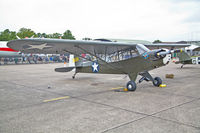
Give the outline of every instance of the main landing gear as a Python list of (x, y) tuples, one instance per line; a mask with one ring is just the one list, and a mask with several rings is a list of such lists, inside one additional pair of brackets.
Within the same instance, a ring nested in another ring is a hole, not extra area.
[(74, 73), (74, 76), (73, 74), (72, 79), (75, 79), (75, 77), (77, 73)]
[[(157, 77), (153, 78), (148, 72), (149, 71), (144, 71), (146, 72), (142, 72), (138, 74), (142, 76), (143, 77), (139, 80), (139, 84), (140, 83), (145, 80), (145, 81), (149, 82), (147, 81), (152, 81), (153, 85), (157, 87), (159, 87), (162, 83), (162, 82), (161, 78)], [(129, 91), (135, 91), (136, 89), (136, 85), (135, 81), (132, 80), (128, 82), (126, 86), (126, 87), (128, 90)]]
[(161, 78), (157, 77), (155, 77), (153, 83), (153, 85), (159, 87), (162, 83), (162, 82)]
[(183, 68), (184, 64), (183, 65), (182, 63), (181, 68)]
[(129, 91), (135, 91), (136, 89), (136, 83), (133, 81), (129, 81), (126, 86), (126, 87), (128, 90)]

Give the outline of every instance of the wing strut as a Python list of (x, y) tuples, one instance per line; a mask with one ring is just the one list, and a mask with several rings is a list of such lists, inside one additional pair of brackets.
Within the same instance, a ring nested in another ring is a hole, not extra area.
[(64, 51), (68, 53), (70, 53), (78, 57), (83, 58), (89, 61), (93, 61), (92, 60), (81, 56), (75, 53), (69, 52), (71, 51), (63, 50)]

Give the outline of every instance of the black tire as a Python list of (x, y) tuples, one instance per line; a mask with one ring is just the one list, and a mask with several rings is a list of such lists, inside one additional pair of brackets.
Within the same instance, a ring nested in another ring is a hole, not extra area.
[(155, 77), (153, 83), (153, 85), (159, 87), (162, 83), (162, 82), (161, 78), (157, 77)]
[(126, 86), (126, 87), (128, 90), (129, 91), (135, 91), (136, 89), (136, 83), (133, 81), (129, 81)]
[(182, 69), (184, 65), (181, 65), (181, 67)]

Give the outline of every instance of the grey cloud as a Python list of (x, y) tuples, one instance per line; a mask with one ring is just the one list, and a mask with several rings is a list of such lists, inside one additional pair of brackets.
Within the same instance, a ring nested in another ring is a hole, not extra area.
[(199, 16), (200, 10), (200, 0), (169, 0), (170, 4), (171, 2), (172, 8), (171, 7), (172, 11), (176, 12), (177, 13), (185, 13), (185, 19), (183, 21), (187, 23), (200, 23), (200, 14)]
[(198, 11), (197, 11), (192, 14), (185, 19), (185, 22), (200, 23), (200, 15), (199, 14), (200, 10)]

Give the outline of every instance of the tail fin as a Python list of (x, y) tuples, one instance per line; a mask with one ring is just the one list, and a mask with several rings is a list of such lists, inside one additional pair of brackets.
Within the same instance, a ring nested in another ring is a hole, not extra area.
[(81, 66), (80, 63), (82, 61), (79, 61), (79, 58), (74, 56), (75, 55), (70, 54), (69, 59), (69, 67), (64, 66), (66, 67), (56, 68), (55, 71), (58, 72), (63, 72), (76, 71), (76, 68)]
[(69, 60), (69, 67), (79, 67), (83, 66), (83, 58), (72, 55), (70, 55)]
[(69, 61), (69, 67), (75, 67), (74, 56), (75, 55), (70, 54)]
[(179, 55), (177, 55), (179, 59), (180, 62), (185, 61), (191, 60), (191, 57), (184, 51), (179, 53), (177, 54)]

